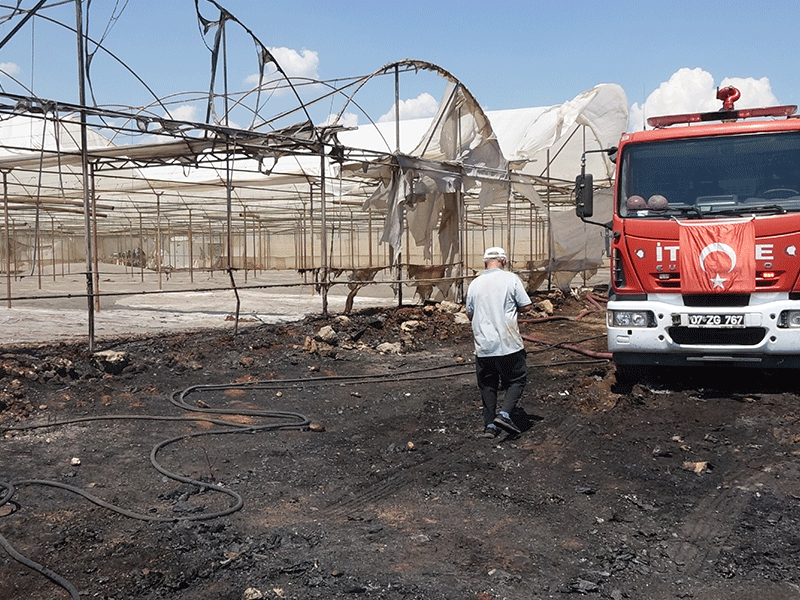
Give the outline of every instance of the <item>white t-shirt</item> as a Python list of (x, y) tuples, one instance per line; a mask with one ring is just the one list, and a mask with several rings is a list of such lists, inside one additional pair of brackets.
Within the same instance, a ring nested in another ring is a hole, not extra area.
[(485, 270), (468, 287), (466, 303), (466, 313), (472, 316), (472, 326), (474, 337), (476, 355), (480, 357), (489, 356), (504, 356), (524, 349), (517, 322), (518, 307), (530, 305), (531, 301), (519, 277), (513, 273), (497, 268)]

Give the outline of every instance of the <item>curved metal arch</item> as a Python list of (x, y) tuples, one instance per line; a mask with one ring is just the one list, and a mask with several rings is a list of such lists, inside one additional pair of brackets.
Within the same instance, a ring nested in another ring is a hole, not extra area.
[[(259, 60), (259, 71), (258, 94), (256, 100), (256, 108), (258, 108), (265, 64), (270, 61), (287, 82), (292, 92), (299, 104), (299, 109), (305, 113), (308, 123), (314, 124), (306, 106), (290, 78), (277, 59), (251, 29), (215, 0), (205, 0), (220, 10), (220, 19), (216, 22), (209, 21), (202, 16), (199, 5), (199, 0), (195, 0), (195, 6), (198, 19), (208, 31), (214, 25), (224, 29), (225, 21), (232, 21), (237, 24), (250, 36), (257, 48)], [(212, 77), (212, 88), (209, 100), (213, 95), (213, 81), (215, 66), (213, 64)], [(323, 142), (318, 133), (318, 142)]]
[(403, 67), (407, 70), (413, 70), (417, 71), (422, 70), (434, 72), (444, 79), (452, 83), (461, 88), (470, 101), (472, 101), (477, 108), (481, 117), (488, 123), (490, 122), (488, 118), (477, 100), (468, 88), (456, 77), (451, 73), (442, 67), (433, 63), (425, 61), (412, 59), (404, 59), (386, 65), (373, 73), (364, 77), (353, 92), (348, 97), (337, 116), (337, 119), (340, 119), (355, 95), (364, 85), (374, 77), (387, 74), (388, 72), (397, 68)]

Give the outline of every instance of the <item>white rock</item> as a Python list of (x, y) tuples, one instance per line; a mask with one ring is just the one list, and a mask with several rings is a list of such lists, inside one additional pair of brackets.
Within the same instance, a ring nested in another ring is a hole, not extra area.
[(447, 301), (442, 301), (439, 305), (439, 310), (445, 312), (456, 313), (461, 310), (461, 305), (453, 302)]
[(461, 312), (459, 312), (454, 315), (454, 323), (459, 324), (468, 324), (471, 322), (470, 321), (466, 314)]
[(128, 352), (109, 350), (94, 352), (93, 359), (97, 366), (107, 373), (119, 374), (129, 363), (129, 357)]
[(400, 326), (403, 331), (410, 332), (416, 331), (422, 325), (420, 321), (416, 320), (410, 320), (402, 323)]
[(552, 316), (554, 312), (554, 307), (552, 303), (549, 299), (545, 299), (535, 304), (535, 308), (549, 316)]
[(334, 346), (339, 341), (338, 335), (332, 327), (326, 325), (320, 329), (317, 333), (317, 339), (318, 339)]
[(402, 343), (398, 342), (386, 342), (379, 344), (376, 348), (376, 350), (384, 354), (400, 354), (402, 350)]

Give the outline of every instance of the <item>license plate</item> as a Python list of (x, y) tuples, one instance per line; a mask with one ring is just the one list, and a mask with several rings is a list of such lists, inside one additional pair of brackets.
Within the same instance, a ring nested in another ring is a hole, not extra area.
[(681, 314), (681, 325), (689, 327), (724, 328), (741, 328), (745, 327), (745, 314)]

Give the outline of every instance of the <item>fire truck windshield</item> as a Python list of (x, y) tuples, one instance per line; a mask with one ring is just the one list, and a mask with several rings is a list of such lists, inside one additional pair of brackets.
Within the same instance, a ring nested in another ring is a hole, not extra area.
[(670, 218), (677, 216), (700, 218), (727, 217), (734, 215), (800, 212), (800, 132), (709, 137), (631, 144), (624, 148), (619, 165), (620, 175), (618, 214), (625, 218)]

